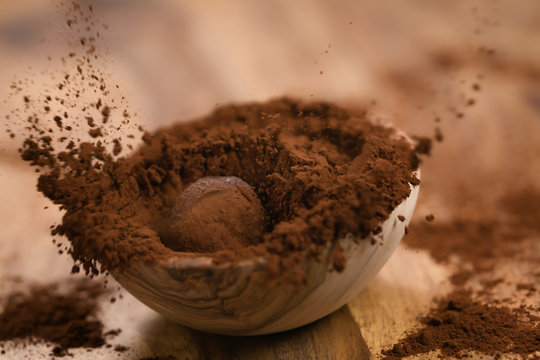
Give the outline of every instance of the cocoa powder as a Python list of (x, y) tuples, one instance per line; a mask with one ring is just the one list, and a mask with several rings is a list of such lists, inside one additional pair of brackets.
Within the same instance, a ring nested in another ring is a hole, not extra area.
[(525, 311), (487, 305), (474, 300), (468, 291), (458, 290), (439, 300), (435, 308), (425, 317), (421, 319), (423, 327), (411, 333), (403, 340), (394, 345), (392, 349), (384, 352), (386, 360), (406, 357), (436, 350), (440, 350), (441, 358), (454, 357), (460, 358), (468, 356), (471, 351), (475, 351), (489, 355), (499, 355), (503, 353), (511, 353), (520, 355), (525, 359), (540, 348), (540, 340), (538, 336), (539, 328), (530, 322), (538, 322), (539, 318), (532, 316)]
[(71, 283), (63, 283), (64, 288), (67, 284), (69, 289), (62, 291), (58, 283), (32, 287), (28, 293), (13, 293), (7, 298), (6, 303), (0, 316), (0, 342), (11, 340), (16, 340), (20, 343), (33, 343), (44, 341), (54, 345), (51, 353), (55, 356), (67, 355), (71, 348), (94, 348), (103, 346), (106, 342), (103, 325), (97, 317), (98, 299), (106, 293), (101, 284), (82, 281)]
[[(45, 172), (39, 178), (38, 189), (66, 211), (61, 224), (53, 229), (53, 235), (66, 235), (71, 245), (70, 254), (88, 272), (96, 274), (100, 271), (121, 268), (131, 261), (154, 262), (174, 254), (172, 250), (163, 245), (164, 229), (177, 198), (187, 186), (206, 176), (236, 176), (252, 186), (264, 209), (266, 225), (265, 234), (252, 245), (233, 251), (226, 249), (210, 253), (215, 262), (232, 262), (256, 256), (263, 256), (268, 259), (270, 271), (282, 273), (281, 269), (299, 263), (305, 251), (317, 257), (329, 244), (351, 232), (362, 239), (372, 234), (393, 209), (409, 195), (411, 185), (420, 182), (413, 174), (419, 163), (417, 154), (407, 140), (398, 137), (392, 129), (371, 123), (363, 114), (351, 113), (334, 105), (322, 102), (304, 103), (289, 99), (279, 99), (263, 104), (232, 105), (220, 108), (205, 119), (178, 125), (144, 136), (145, 144), (132, 156), (115, 160), (101, 143), (83, 143), (68, 150), (55, 153), (48, 138), (29, 138), (24, 142), (22, 157)], [(292, 281), (306, 281), (298, 271)], [(336, 268), (342, 269), (343, 265), (338, 253)], [(176, 252), (176, 256), (194, 256), (194, 254)]]

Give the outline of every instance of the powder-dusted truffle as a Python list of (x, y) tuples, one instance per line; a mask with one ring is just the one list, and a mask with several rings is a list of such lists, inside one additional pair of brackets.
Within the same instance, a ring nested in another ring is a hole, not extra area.
[(166, 229), (161, 238), (166, 246), (177, 251), (204, 252), (215, 252), (219, 250), (229, 250), (248, 246), (262, 241), (262, 236), (265, 229), (265, 217), (264, 210), (252, 188), (242, 180), (236, 177), (205, 177), (198, 180), (186, 188), (179, 197), (174, 207), (169, 221), (166, 221)]

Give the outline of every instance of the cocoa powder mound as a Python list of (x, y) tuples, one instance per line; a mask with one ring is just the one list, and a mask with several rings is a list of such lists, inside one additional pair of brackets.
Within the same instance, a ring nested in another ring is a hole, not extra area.
[(532, 326), (531, 322), (538, 322), (539, 319), (522, 310), (513, 310), (506, 307), (489, 306), (473, 300), (470, 293), (466, 291), (458, 290), (439, 300), (437, 306), (425, 317), (421, 321), (423, 327), (407, 336), (407, 338), (395, 344), (391, 350), (384, 351), (385, 359), (396, 359), (429, 352), (438, 348), (443, 358), (452, 357), (460, 358), (466, 357), (470, 351), (475, 351), (489, 355), (497, 355), (503, 353), (511, 353), (520, 355), (524, 360), (529, 355), (540, 349), (540, 328), (537, 324)]
[[(53, 229), (53, 235), (66, 235), (72, 246), (70, 253), (88, 273), (121, 268), (131, 261), (155, 262), (174, 254), (161, 241), (163, 229), (177, 198), (187, 186), (206, 176), (236, 176), (252, 186), (264, 209), (266, 218), (266, 230), (258, 244), (233, 251), (221, 250), (210, 254), (216, 262), (233, 261), (263, 255), (276, 273), (300, 261), (305, 251), (316, 256), (339, 238), (351, 233), (362, 238), (368, 237), (410, 193), (411, 185), (420, 183), (413, 173), (420, 163), (417, 154), (407, 140), (398, 137), (393, 129), (373, 124), (362, 114), (356, 114), (324, 102), (304, 103), (289, 99), (279, 99), (262, 104), (230, 105), (219, 109), (205, 119), (178, 125), (144, 136), (145, 144), (133, 156), (115, 159), (101, 143), (83, 143), (68, 150), (54, 153), (47, 139), (27, 139), (22, 150), (22, 158), (44, 171), (38, 182), (38, 189), (66, 211), (61, 224)], [(191, 253), (175, 252), (177, 256), (195, 256)], [(297, 276), (294, 281), (305, 281)]]
[(6, 303), (0, 316), (0, 342), (15, 340), (32, 343), (43, 341), (54, 344), (52, 354), (56, 356), (68, 355), (68, 349), (81, 347), (88, 348), (95, 348), (100, 347), (106, 343), (103, 331), (103, 325), (96, 316), (98, 307), (97, 300), (105, 292), (101, 284), (82, 282), (77, 282), (67, 291), (60, 291), (59, 286), (55, 284), (34, 287), (27, 293), (14, 293), (7, 298)]

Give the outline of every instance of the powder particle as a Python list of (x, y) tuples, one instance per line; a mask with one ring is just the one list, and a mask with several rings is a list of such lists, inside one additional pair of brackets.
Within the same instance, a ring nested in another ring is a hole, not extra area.
[(102, 109), (101, 113), (103, 117), (103, 123), (107, 123), (109, 119), (111, 112), (110, 108), (107, 106), (106, 106)]
[(55, 122), (58, 127), (58, 128), (62, 129), (62, 118), (59, 116), (55, 116), (54, 119)]
[(440, 128), (438, 127), (436, 127), (435, 130), (435, 135), (434, 137), (437, 142), (442, 142), (444, 140), (444, 136)]
[(125, 352), (130, 349), (129, 348), (123, 345), (116, 345), (115, 347), (114, 345), (114, 350), (118, 352)]
[(81, 347), (90, 348), (100, 347), (105, 344), (103, 332), (103, 325), (96, 317), (97, 307), (97, 300), (104, 291), (101, 284), (83, 282), (76, 282), (68, 292), (61, 292), (57, 285), (39, 286), (31, 289), (28, 294), (17, 293), (9, 296), (0, 318), (0, 341), (19, 339), (23, 341), (34, 342), (38, 339), (51, 343), (56, 344), (52, 351), (55, 356), (66, 355), (68, 349)]
[(92, 128), (96, 126), (93, 118), (91, 117), (86, 117), (87, 122), (88, 126)]
[(420, 154), (430, 155), (432, 147), (432, 142), (430, 138), (426, 137), (415, 136), (414, 139), (416, 142), (415, 151)]
[(280, 99), (263, 104), (233, 105), (221, 108), (205, 119), (144, 135), (145, 144), (134, 157), (114, 160), (102, 144), (83, 143), (66, 153), (54, 154), (44, 141), (30, 139), (24, 144), (22, 157), (36, 166), (49, 166), (38, 182), (38, 189), (66, 210), (62, 224), (53, 229), (53, 234), (66, 235), (71, 243), (70, 255), (89, 273), (123, 267), (130, 261), (153, 262), (172, 255), (172, 251), (163, 245), (160, 232), (164, 219), (169, 219), (177, 197), (191, 184), (206, 176), (237, 176), (253, 187), (266, 213), (267, 228), (260, 243), (234, 251), (222, 250), (212, 253), (215, 262), (232, 261), (263, 255), (269, 262), (268, 270), (292, 277), (290, 281), (305, 281), (298, 271), (280, 271), (300, 263), (305, 250), (316, 256), (324, 251), (328, 245), (349, 233), (365, 238), (410, 194), (410, 186), (420, 182), (412, 173), (418, 167), (419, 159), (407, 140), (395, 137), (394, 130), (373, 124), (361, 114), (351, 113), (336, 106), (321, 102), (303, 103), (288, 99)]
[(114, 139), (113, 142), (114, 145), (113, 150), (113, 155), (117, 156), (118, 155), (122, 152), (122, 145), (120, 139)]
[(103, 335), (108, 336), (115, 336), (119, 335), (122, 331), (121, 329), (113, 329), (108, 331)]
[(265, 226), (265, 216), (264, 211), (253, 189), (242, 180), (236, 177), (205, 177), (198, 180), (186, 188), (179, 197), (175, 206), (172, 211), (171, 219), (167, 225), (167, 236), (160, 236), (166, 246), (176, 251), (185, 251), (205, 253), (228, 249), (232, 250), (261, 242)]
[(88, 134), (93, 138), (101, 137), (103, 136), (101, 128), (93, 128), (88, 131)]

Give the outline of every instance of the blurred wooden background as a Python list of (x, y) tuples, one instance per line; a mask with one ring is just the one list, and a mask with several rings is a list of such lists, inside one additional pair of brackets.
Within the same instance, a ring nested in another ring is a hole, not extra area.
[[(88, 2), (110, 27), (99, 47), (108, 52), (101, 65), (110, 73), (111, 81), (121, 84), (131, 108), (140, 113), (136, 120), (151, 129), (207, 113), (225, 102), (263, 100), (283, 94), (308, 99), (326, 99), (350, 106), (368, 108), (372, 116), (393, 122), (410, 133), (431, 136), (438, 124), (446, 137), (423, 166), (423, 179), (416, 221), (420, 221), (427, 213), (435, 213), (438, 221), (449, 221), (459, 212), (477, 213), (498, 212), (493, 202), (497, 195), (514, 188), (540, 187), (540, 1), (457, 1), (431, 0), (401, 1), (313, 0), (285, 1), (182, 1), (104, 0)], [(361, 333), (374, 358), (379, 357), (380, 350), (391, 346), (404, 332), (417, 326), (417, 318), (428, 310), (433, 297), (447, 291), (449, 270), (437, 264), (426, 254), (400, 247), (378, 277), (346, 307), (332, 316), (304, 329), (265, 338), (232, 339), (202, 334), (167, 321), (141, 305), (127, 294), (113, 305), (104, 301), (101, 316), (107, 328), (123, 328), (123, 333), (113, 341), (131, 348), (122, 354), (109, 349), (73, 351), (76, 359), (137, 359), (144, 356), (172, 355), (180, 359), (210, 358), (277, 359), (327, 358), (346, 359), (365, 356)], [(27, 90), (39, 92), (39, 84), (50, 80), (39, 76), (40, 70), (49, 67), (46, 56), (68, 53), (62, 31), (65, 20), (52, 1), (32, 0), (0, 1), (0, 112), (3, 122), (0, 131), (0, 298), (15, 288), (67, 278), (72, 264), (67, 256), (58, 256), (48, 237), (48, 226), (60, 219), (60, 213), (35, 190), (35, 173), (18, 159), (16, 150), (22, 139), (11, 140), (4, 130), (9, 126), (2, 115), (21, 105), (20, 97), (9, 98), (9, 86), (14, 76), (24, 77), (31, 65), (35, 85)], [(17, 357), (46, 358), (50, 351), (43, 346), (31, 346), (16, 353)], [(493, 189), (489, 197), (478, 193), (478, 187)], [(481, 92), (471, 89), (474, 83), (481, 84)], [(521, 273), (517, 264), (514, 275), (518, 281)], [(465, 104), (473, 97), (476, 103), (471, 108)], [(35, 44), (40, 37), (50, 39), (45, 43)], [(12, 360), (14, 352), (0, 357)], [(433, 358), (437, 354), (428, 354), (420, 358)]]

